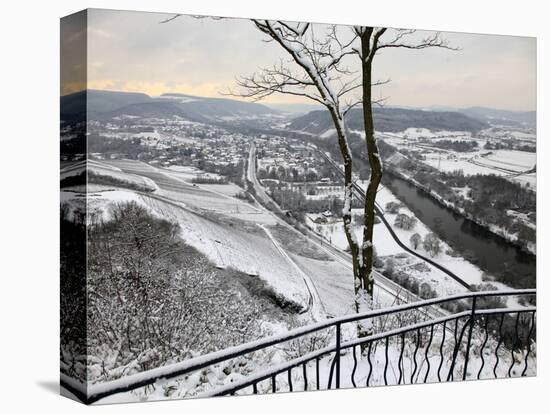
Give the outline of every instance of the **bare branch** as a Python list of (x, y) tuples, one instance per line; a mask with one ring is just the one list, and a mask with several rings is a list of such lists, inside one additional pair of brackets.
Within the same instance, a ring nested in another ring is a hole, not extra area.
[[(321, 100), (324, 105), (339, 106), (339, 98), (358, 87), (355, 81), (347, 80), (343, 82), (342, 78), (352, 77), (354, 72), (344, 65), (345, 57), (358, 53), (351, 47), (357, 36), (343, 42), (337, 34), (337, 25), (328, 26), (326, 35), (318, 39), (315, 35), (313, 25), (306, 23), (292, 24), (280, 21), (258, 20), (252, 20), (257, 28), (263, 33), (267, 34), (270, 41), (275, 41), (288, 53), (303, 72), (300, 76), (288, 76), (288, 71), (276, 71), (262, 69), (264, 75), (263, 81), (270, 80), (269, 91), (277, 90), (286, 93), (290, 90), (290, 86), (301, 88), (299, 92), (303, 97), (304, 87), (311, 87), (316, 88), (315, 101)], [(256, 76), (252, 86), (257, 89), (261, 84)], [(333, 88), (333, 83), (340, 83), (337, 93)], [(310, 97), (311, 93), (307, 92), (306, 96)]]
[(353, 102), (349, 103), (350, 102), (346, 103), (346, 107), (343, 111), (343, 115), (346, 116), (352, 109), (358, 105), (362, 104), (362, 99), (358, 99)]
[(182, 14), (175, 14), (169, 18), (159, 22), (159, 24), (162, 24), (170, 22), (182, 16)]
[(401, 29), (403, 30), (397, 30), (395, 35), (392, 39), (379, 44), (375, 49), (394, 48), (402, 48), (419, 50), (429, 48), (441, 48), (456, 51), (461, 49), (451, 45), (447, 40), (442, 37), (440, 32), (436, 32), (429, 36), (423, 38), (417, 41), (411, 41), (407, 39), (410, 35), (413, 35), (417, 31), (406, 29), (408, 30)]

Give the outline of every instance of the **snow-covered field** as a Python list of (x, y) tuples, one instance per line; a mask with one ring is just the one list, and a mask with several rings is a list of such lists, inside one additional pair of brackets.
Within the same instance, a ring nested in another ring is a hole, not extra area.
[(487, 151), (482, 152), (483, 156), (475, 155), (464, 156), (457, 153), (457, 158), (453, 158), (443, 153), (433, 152), (425, 154), (426, 159), (425, 163), (444, 172), (453, 172), (461, 169), (465, 175), (473, 175), (478, 174), (487, 175), (491, 174), (506, 177), (525, 186), (528, 182), (530, 188), (536, 191), (536, 173), (518, 174), (531, 169), (536, 165), (536, 154), (530, 152), (507, 150), (496, 150), (487, 155)]
[(88, 160), (88, 170), (89, 174), (88, 182), (93, 183), (93, 175), (100, 176), (111, 177), (116, 180), (140, 187), (145, 191), (156, 191), (158, 188), (154, 181), (146, 177), (134, 174), (127, 173), (111, 165), (92, 160)]
[(309, 298), (308, 291), (303, 279), (295, 267), (290, 264), (279, 252), (274, 244), (258, 226), (233, 221), (232, 223), (209, 219), (182, 208), (154, 198), (143, 196), (143, 200), (150, 209), (165, 218), (177, 222), (181, 228), (181, 236), (186, 242), (206, 255), (218, 266), (225, 268), (233, 268), (242, 272), (262, 278), (279, 294), (307, 309)]
[(191, 166), (183, 166), (171, 165), (165, 169), (178, 173), (177, 174), (180, 178), (186, 180), (191, 180), (200, 176), (201, 177), (215, 179), (222, 179), (223, 177), (217, 174), (213, 173), (208, 173), (203, 171), (198, 168)]
[(505, 167), (517, 171), (524, 171), (532, 168), (536, 163), (536, 153), (532, 152), (528, 152), (511, 150), (495, 150), (483, 158), (494, 165)]
[[(108, 188), (99, 188), (98, 192), (89, 194), (96, 210), (107, 211), (109, 203), (126, 199), (144, 205), (157, 216), (177, 222), (182, 229), (182, 238), (209, 258), (219, 267), (235, 269), (262, 278), (275, 292), (288, 300), (306, 308), (310, 306), (311, 294), (318, 294), (312, 283), (319, 288), (322, 303), (329, 303), (327, 312), (334, 315), (348, 313), (353, 302), (353, 291), (351, 270), (338, 262), (311, 259), (316, 266), (315, 271), (309, 266), (304, 264), (309, 259), (299, 254), (293, 254), (286, 246), (273, 238), (266, 226), (274, 226), (280, 220), (261, 206), (232, 197), (241, 188), (233, 184), (205, 184), (193, 185), (188, 181), (201, 171), (185, 167), (172, 170), (158, 169), (136, 161), (109, 161), (109, 165), (128, 173), (145, 176), (155, 181), (159, 188), (151, 197), (127, 191), (101, 191)], [(302, 238), (307, 241), (299, 232), (294, 232), (294, 240)], [(318, 273), (326, 265), (326, 271)], [(335, 295), (341, 298), (330, 300)], [(315, 277), (314, 284), (310, 278)]]
[(327, 312), (332, 315), (342, 315), (352, 313), (354, 300), (353, 275), (351, 269), (334, 260), (319, 260), (290, 253), (291, 257), (305, 273), (311, 274), (314, 279), (318, 294)]
[(425, 154), (426, 160), (423, 162), (433, 167), (445, 172), (451, 172), (459, 170), (463, 171), (464, 175), (468, 175), (483, 174), (487, 175), (491, 174), (500, 175), (504, 175), (506, 173), (495, 170), (491, 168), (475, 164), (467, 159), (449, 159), (444, 155), (436, 153)]
[[(452, 249), (441, 240), (442, 252), (431, 259), (449, 269), (454, 273), (461, 275), (465, 281), (471, 284), (477, 284), (481, 283), (481, 276), (483, 272), (476, 266), (461, 257), (450, 256), (446, 252)], [(423, 237), (432, 231), (427, 226), (419, 220), (416, 225), (412, 230), (406, 230), (392, 226), (394, 231), (402, 242), (409, 245), (409, 240), (412, 234), (417, 233)], [(383, 187), (377, 195), (377, 203), (384, 209), (385, 205), (390, 202), (400, 202), (388, 188)], [(406, 214), (409, 216), (415, 216), (404, 204), (400, 209), (399, 213)], [(396, 215), (385, 212), (386, 219), (393, 225)], [(422, 255), (429, 257), (431, 255), (420, 245), (417, 250)], [(389, 233), (381, 222), (376, 228), (383, 228), (385, 233)], [(452, 285), (457, 284), (453, 280)]]
[[(156, 192), (157, 196), (151, 197), (114, 187), (99, 186), (87, 194), (89, 219), (110, 219), (110, 207), (117, 202), (133, 201), (147, 208), (155, 215), (178, 223), (182, 229), (181, 236), (186, 242), (203, 253), (218, 266), (224, 268), (232, 268), (265, 280), (277, 294), (305, 309), (309, 307), (310, 295), (299, 269), (281, 254), (272, 241), (257, 224), (275, 224), (275, 219), (260, 209), (230, 196), (190, 185), (176, 177), (167, 181), (167, 185), (163, 186), (164, 172), (158, 173), (154, 168), (142, 163), (129, 161), (121, 161), (115, 163), (126, 168), (124, 170), (112, 164), (105, 167), (94, 162), (93, 169), (111, 172), (121, 179), (134, 176), (153, 182), (151, 178), (130, 173), (126, 170), (131, 167), (133, 172), (148, 174), (157, 173), (160, 181), (161, 188)], [(73, 204), (73, 209), (84, 205), (84, 198), (69, 192), (62, 192), (61, 200)], [(183, 186), (170, 190), (165, 189), (170, 184)], [(239, 220), (240, 216), (246, 216), (250, 221)], [(224, 215), (209, 216), (210, 212)]]
[[(246, 201), (233, 197), (243, 189), (233, 184), (194, 184), (190, 181), (199, 175), (203, 176), (204, 172), (193, 167), (174, 167), (170, 169), (160, 169), (138, 161), (124, 160), (118, 160), (108, 162), (113, 165), (118, 166), (125, 171), (149, 178), (155, 182), (159, 187), (157, 194), (183, 204), (189, 207), (213, 212), (256, 223), (273, 224), (275, 219), (262, 209)], [(213, 178), (222, 178), (215, 174), (208, 174)]]
[[(513, 150), (488, 150), (483, 148), (488, 139), (484, 138), (473, 138), (469, 132), (453, 131), (432, 131), (425, 129), (410, 128), (405, 131), (397, 133), (378, 133), (378, 135), (388, 143), (400, 149), (409, 150), (420, 150), (426, 158), (425, 163), (444, 172), (453, 172), (461, 169), (465, 175), (481, 174), (486, 175), (492, 174), (506, 177), (523, 185), (529, 184), (530, 188), (536, 190), (536, 173), (515, 175), (531, 169), (536, 165), (536, 153), (532, 152)], [(429, 138), (433, 142), (443, 139), (455, 141), (470, 141), (475, 140), (478, 144), (478, 150), (467, 152), (459, 152), (431, 147), (427, 144), (418, 144), (418, 138)], [(528, 141), (537, 140), (533, 134), (518, 132), (506, 132), (505, 136)], [(490, 136), (499, 136), (494, 132), (484, 132)]]
[(529, 152), (510, 150), (498, 150), (488, 151), (486, 150), (468, 153), (453, 153), (454, 157), (449, 156), (449, 154), (435, 151), (425, 154), (427, 164), (446, 172), (458, 170), (463, 170), (465, 175), (484, 174), (507, 175), (514, 172), (521, 172), (533, 168), (536, 163), (536, 154)]
[[(151, 197), (124, 190), (110, 190), (104, 187), (101, 191), (88, 193), (88, 219), (110, 219), (110, 209), (114, 204), (122, 202), (135, 202), (149, 210), (153, 215), (178, 223), (181, 229), (181, 236), (184, 241), (204, 254), (219, 268), (231, 268), (263, 279), (279, 295), (304, 308), (308, 308), (309, 296), (307, 286), (295, 266), (283, 257), (263, 230), (254, 224), (239, 223), (235, 221), (227, 222), (210, 219), (185, 208), (175, 203), (156, 197)], [(62, 192), (61, 200), (69, 203), (75, 207), (84, 205), (84, 198), (74, 198), (74, 193)]]
[(440, 138), (451, 139), (456, 140), (461, 138), (464, 139), (471, 139), (471, 133), (466, 131), (432, 131), (428, 129), (424, 128), (407, 128), (405, 131), (392, 133), (384, 133), (387, 135), (405, 139), (412, 139), (416, 140), (419, 138)]
[(60, 175), (61, 180), (84, 173), (87, 168), (88, 176), (88, 183), (93, 184), (96, 177), (99, 179), (102, 177), (111, 178), (117, 181), (122, 185), (131, 185), (140, 188), (144, 191), (154, 191), (158, 189), (154, 181), (146, 177), (130, 173), (124, 172), (119, 168), (113, 165), (98, 160), (88, 159), (88, 160), (69, 166), (61, 170)]

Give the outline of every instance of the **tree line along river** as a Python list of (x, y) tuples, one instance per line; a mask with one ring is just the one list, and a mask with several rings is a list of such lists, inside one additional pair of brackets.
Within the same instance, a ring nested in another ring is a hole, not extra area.
[(395, 195), (402, 202), (432, 231), (456, 251), (468, 260), (476, 265), (495, 280), (514, 288), (536, 288), (536, 256), (526, 252), (480, 225), (462, 216), (443, 205), (410, 183), (395, 175), (388, 173), (383, 176), (383, 182)]

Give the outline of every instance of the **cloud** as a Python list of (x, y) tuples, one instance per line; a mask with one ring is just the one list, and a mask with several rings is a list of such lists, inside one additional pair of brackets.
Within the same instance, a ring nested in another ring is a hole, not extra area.
[(223, 89), (224, 85), (219, 83), (212, 82), (196, 83), (158, 82), (150, 82), (138, 80), (97, 79), (92, 79), (87, 82), (90, 89), (111, 90), (133, 92), (142, 92), (152, 96), (156, 96), (170, 92), (177, 92), (200, 96), (216, 97), (220, 96), (219, 91)]
[[(168, 91), (210, 96), (214, 96), (235, 87), (234, 76), (251, 74), (262, 66), (268, 66), (286, 56), (276, 44), (264, 42), (265, 38), (247, 19), (199, 19), (183, 16), (168, 23), (160, 23), (170, 15), (156, 13), (91, 10), (89, 14), (88, 49), (88, 79), (90, 86), (102, 89), (116, 88), (122, 90), (142, 91), (153, 95)], [(451, 43), (462, 48), (459, 52), (438, 49), (417, 51), (401, 50), (386, 50), (375, 59), (375, 75), (380, 79), (389, 78), (393, 81), (375, 93), (389, 97), (389, 104), (419, 106), (440, 105), (463, 106), (482, 105), (506, 109), (531, 110), (536, 107), (536, 44), (533, 38), (452, 33), (444, 33)], [(299, 102), (304, 100), (285, 96), (272, 96), (270, 102)], [(426, 36), (426, 32), (418, 32), (419, 37)], [(319, 34), (323, 27), (317, 26)]]

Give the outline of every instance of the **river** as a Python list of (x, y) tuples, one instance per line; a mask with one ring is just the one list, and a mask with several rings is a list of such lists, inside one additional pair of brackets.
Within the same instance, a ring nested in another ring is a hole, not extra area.
[(408, 182), (387, 172), (382, 181), (395, 195), (402, 202), (429, 228), (456, 251), (473, 263), (496, 280), (514, 288), (536, 288), (536, 256), (525, 252), (519, 248), (474, 222), (463, 217), (452, 210), (443, 206), (435, 200)]

